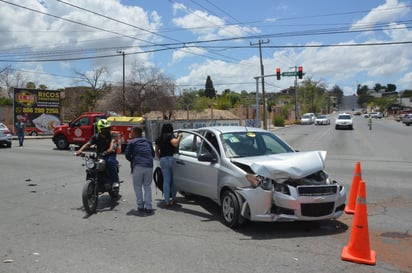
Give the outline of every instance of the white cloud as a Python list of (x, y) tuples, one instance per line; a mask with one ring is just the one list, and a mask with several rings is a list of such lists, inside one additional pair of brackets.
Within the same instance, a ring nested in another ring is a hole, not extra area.
[(402, 78), (399, 79), (399, 83), (405, 86), (409, 86), (410, 87), (409, 90), (412, 90), (412, 72), (410, 72), (405, 74), (404, 74)]
[(181, 4), (175, 4), (175, 10), (181, 10), (185, 11), (186, 15), (179, 17), (174, 17), (173, 22), (176, 26), (181, 27), (190, 31), (194, 34), (197, 35), (199, 40), (210, 40), (222, 38), (233, 37), (240, 37), (245, 36), (251, 33), (260, 33), (259, 29), (254, 27), (243, 26), (237, 25), (227, 25), (224, 19), (213, 15), (211, 15), (206, 12), (198, 10), (192, 11), (187, 8)]
[(387, 0), (386, 3), (379, 6), (373, 9), (364, 17), (352, 25), (352, 29), (362, 28), (363, 27), (380, 23), (384, 23), (391, 22), (400, 18), (406, 15), (409, 11), (409, 9), (405, 3), (400, 3), (396, 0)]
[(189, 47), (185, 47), (180, 49), (175, 50), (172, 57), (173, 63), (175, 63), (184, 58), (188, 56), (201, 55), (206, 53), (206, 50), (202, 48), (194, 46), (189, 44)]

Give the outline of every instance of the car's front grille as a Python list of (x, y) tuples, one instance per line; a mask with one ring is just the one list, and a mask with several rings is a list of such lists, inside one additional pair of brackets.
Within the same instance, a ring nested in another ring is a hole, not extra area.
[(333, 202), (328, 202), (328, 203), (308, 204), (301, 204), (301, 212), (302, 216), (313, 217), (318, 217), (328, 215), (332, 213), (333, 212), (334, 204)]
[(324, 186), (298, 186), (297, 189), (299, 195), (302, 196), (314, 196), (331, 195), (336, 194), (338, 186), (336, 185), (328, 185)]

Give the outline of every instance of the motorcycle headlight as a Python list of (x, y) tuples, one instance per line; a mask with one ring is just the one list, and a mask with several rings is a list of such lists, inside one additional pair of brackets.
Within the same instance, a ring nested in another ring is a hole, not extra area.
[(102, 171), (105, 170), (105, 161), (104, 159), (100, 159), (97, 161), (97, 165), (96, 167), (98, 171)]
[(95, 163), (93, 159), (88, 159), (86, 162), (86, 167), (90, 169), (94, 168), (95, 167)]

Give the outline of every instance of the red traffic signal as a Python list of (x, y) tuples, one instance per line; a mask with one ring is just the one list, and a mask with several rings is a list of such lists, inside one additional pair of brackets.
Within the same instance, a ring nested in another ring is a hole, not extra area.
[(281, 78), (281, 72), (280, 68), (276, 68), (276, 76), (277, 80), (280, 80)]
[(298, 68), (298, 78), (301, 79), (303, 78), (303, 68), (304, 67), (300, 66)]

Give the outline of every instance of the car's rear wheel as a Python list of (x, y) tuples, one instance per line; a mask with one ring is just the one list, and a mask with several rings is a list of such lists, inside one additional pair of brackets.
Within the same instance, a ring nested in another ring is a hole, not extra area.
[(239, 224), (240, 214), (240, 206), (238, 200), (235, 195), (232, 191), (227, 190), (222, 194), (221, 201), (221, 209), (223, 218), (225, 225), (229, 226), (230, 227), (234, 227)]

